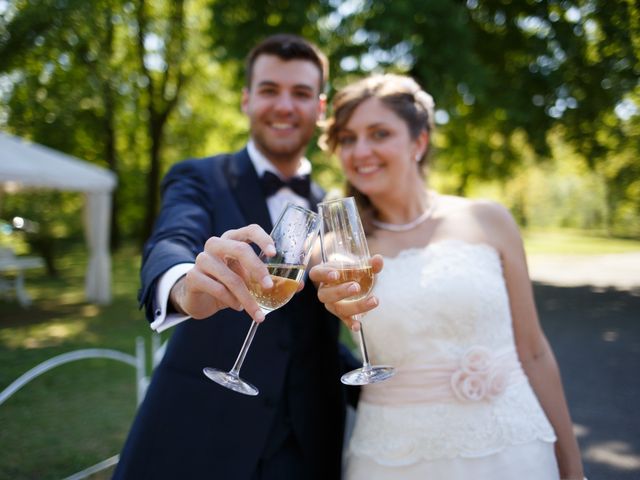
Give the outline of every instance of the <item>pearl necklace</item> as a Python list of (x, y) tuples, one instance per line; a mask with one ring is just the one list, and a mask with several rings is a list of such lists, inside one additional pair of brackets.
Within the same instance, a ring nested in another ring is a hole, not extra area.
[(435, 208), (436, 200), (435, 194), (430, 195), (432, 200), (430, 205), (423, 213), (413, 220), (407, 223), (401, 224), (394, 224), (378, 221), (380, 220), (372, 219), (371, 221), (374, 226), (380, 229), (392, 232), (405, 232), (415, 228), (430, 218)]

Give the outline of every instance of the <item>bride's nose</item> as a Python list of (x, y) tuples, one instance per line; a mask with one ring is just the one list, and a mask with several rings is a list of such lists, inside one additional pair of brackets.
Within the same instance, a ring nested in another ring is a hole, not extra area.
[(358, 137), (355, 142), (353, 147), (352, 154), (354, 159), (358, 159), (365, 158), (369, 157), (372, 153), (371, 145), (370, 144), (365, 137)]

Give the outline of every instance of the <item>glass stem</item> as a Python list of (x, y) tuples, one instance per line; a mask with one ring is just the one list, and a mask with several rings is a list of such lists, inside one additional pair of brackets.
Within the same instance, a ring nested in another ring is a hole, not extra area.
[[(363, 331), (363, 326), (360, 321), (360, 328), (358, 332), (359, 336), (360, 344), (360, 348), (363, 364), (362, 368), (365, 372), (371, 370), (371, 365), (369, 361), (367, 349)], [(353, 318), (359, 321), (362, 315), (357, 315)]]
[(249, 348), (252, 342), (254, 336), (259, 325), (259, 323), (252, 321), (251, 325), (243, 343), (239, 354), (232, 368), (229, 372), (229, 374), (235, 377), (239, 377), (239, 372), (241, 368)]

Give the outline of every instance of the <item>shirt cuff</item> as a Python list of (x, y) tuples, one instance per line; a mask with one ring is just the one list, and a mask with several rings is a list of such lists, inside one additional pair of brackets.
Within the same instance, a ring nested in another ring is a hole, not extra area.
[(171, 313), (167, 314), (167, 306), (171, 289), (181, 277), (185, 275), (195, 265), (190, 263), (182, 263), (173, 266), (164, 273), (160, 278), (157, 284), (155, 295), (155, 303), (154, 320), (150, 325), (151, 329), (161, 332), (191, 317), (187, 315), (179, 313)]

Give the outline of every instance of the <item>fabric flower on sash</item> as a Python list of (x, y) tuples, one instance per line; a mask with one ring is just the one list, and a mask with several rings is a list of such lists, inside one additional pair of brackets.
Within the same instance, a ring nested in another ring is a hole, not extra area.
[(472, 346), (460, 357), (459, 368), (451, 375), (451, 387), (456, 397), (462, 402), (475, 402), (492, 399), (500, 395), (505, 391), (508, 381), (508, 374), (498, 363), (492, 353), (488, 348), (480, 346)]

